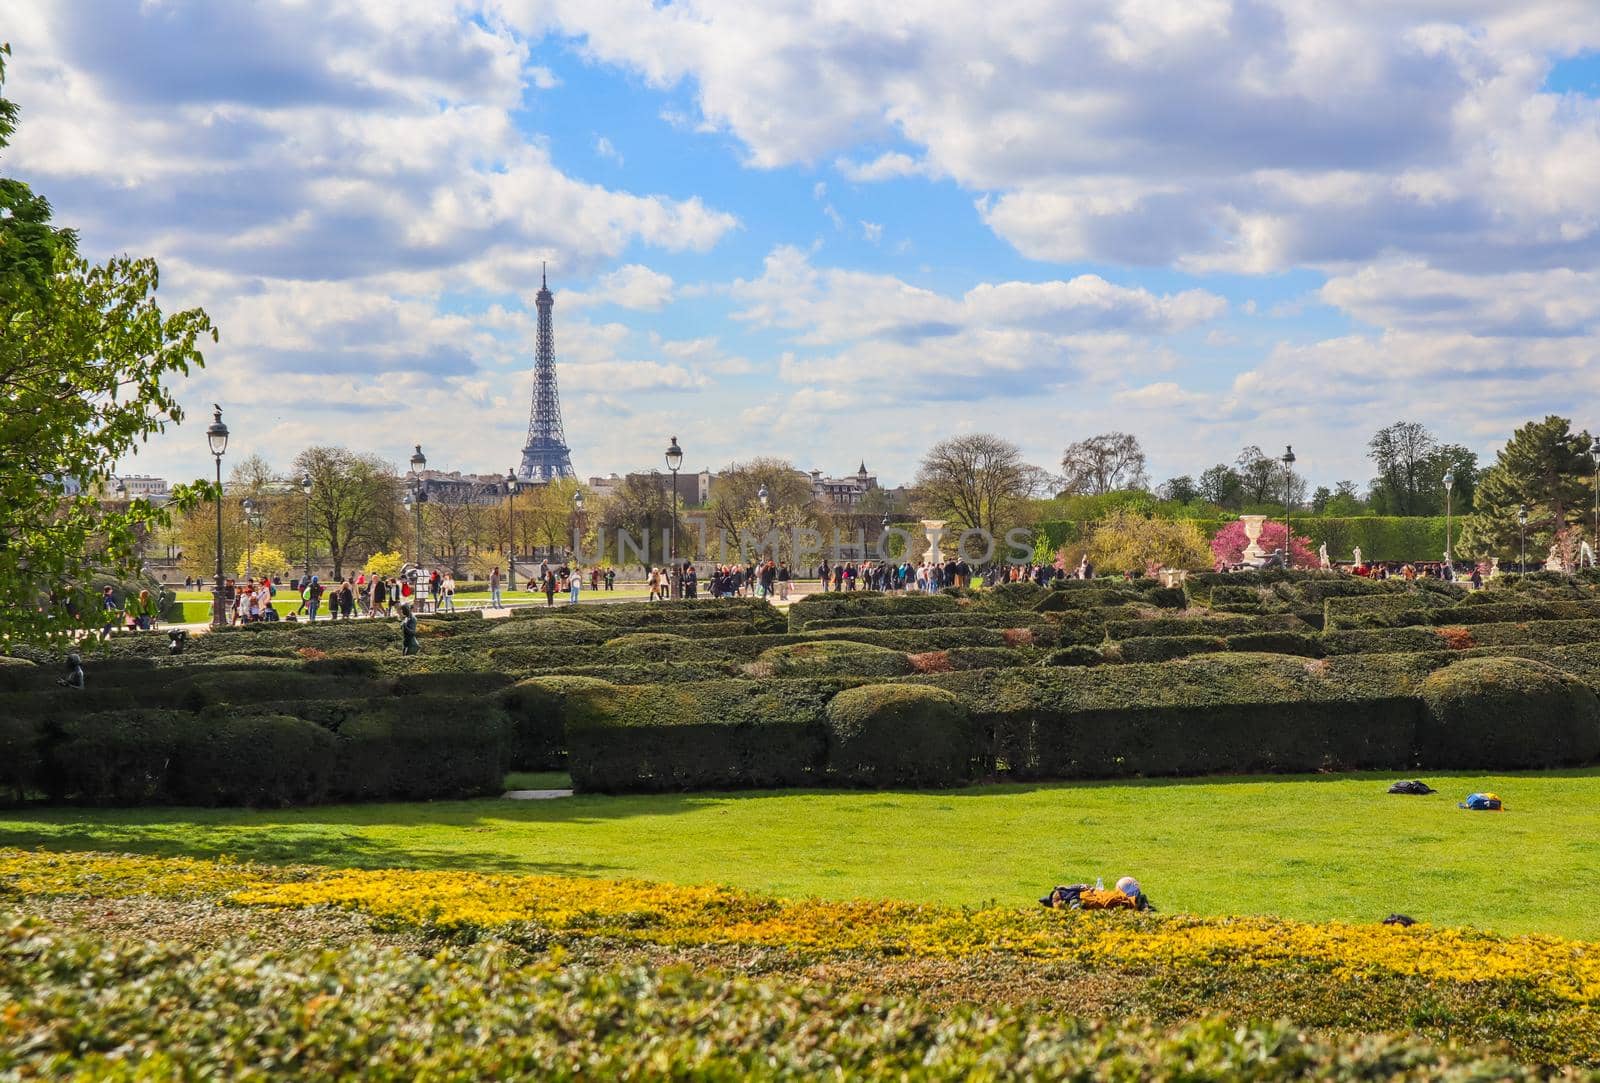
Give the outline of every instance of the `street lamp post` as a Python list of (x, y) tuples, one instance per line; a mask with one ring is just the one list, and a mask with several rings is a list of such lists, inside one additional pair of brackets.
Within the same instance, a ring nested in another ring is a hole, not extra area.
[(246, 529), (247, 550), (246, 557), (246, 573), (247, 579), (253, 578), (253, 564), (252, 560), (253, 550), (252, 537), (253, 515), (256, 506), (251, 499), (247, 498), (242, 501), (242, 507)]
[(222, 411), (220, 405), (214, 404), (214, 420), (207, 430), (208, 448), (215, 458), (217, 488), (216, 495), (217, 510), (216, 523), (216, 559), (213, 603), (212, 626), (217, 629), (226, 625), (223, 586), (223, 536), (221, 460), (225, 452), (229, 438), (229, 430), (222, 420)]
[(1445, 552), (1445, 557), (1447, 568), (1447, 578), (1454, 578), (1451, 519), (1452, 507), (1451, 503), (1453, 486), (1455, 479), (1452, 467), (1443, 474), (1443, 482), (1445, 490), (1446, 502), (1447, 534)]
[(519, 483), (514, 470), (508, 470), (506, 481), (508, 501), (508, 544), (507, 548), (508, 562), (508, 592), (514, 592), (516, 588), (514, 564), (515, 558), (514, 499)]
[(411, 468), (411, 492), (415, 532), (413, 564), (420, 569), (421, 565), (422, 539), (422, 511), (421, 506), (425, 499), (422, 474), (426, 466), (426, 459), (418, 443), (409, 461)]
[(1519, 505), (1518, 514), (1520, 546), (1519, 574), (1525, 574), (1526, 556), (1526, 527), (1529, 517), (1527, 505)]
[(581, 561), (581, 540), (583, 525), (583, 515), (585, 504), (582, 489), (575, 490), (573, 500), (574, 510), (573, 543), (572, 551), (573, 561), (572, 573), (576, 575), (578, 566)]
[(1595, 465), (1595, 494), (1594, 517), (1594, 532), (1591, 537), (1591, 551), (1600, 553), (1600, 436), (1596, 436), (1593, 441), (1589, 450)]
[(1285, 472), (1285, 534), (1284, 545), (1285, 567), (1292, 568), (1292, 532), (1290, 528), (1290, 516), (1291, 508), (1293, 475), (1292, 470), (1296, 457), (1291, 446), (1286, 446), (1286, 451), (1280, 461), (1284, 464)]
[(678, 512), (678, 487), (677, 476), (682, 463), (683, 453), (676, 436), (672, 436), (665, 454), (665, 460), (671, 474), (673, 498), (670, 528), (669, 559), (672, 569), (671, 580), (673, 598), (679, 597), (681, 590), (681, 579), (678, 568), (676, 550), (676, 523)]
[(313, 481), (309, 473), (305, 473), (302, 477), (301, 482), (302, 491), (305, 497), (304, 503), (305, 509), (305, 570), (302, 584), (309, 583), (312, 574), (311, 533), (311, 518), (310, 497), (313, 486)]

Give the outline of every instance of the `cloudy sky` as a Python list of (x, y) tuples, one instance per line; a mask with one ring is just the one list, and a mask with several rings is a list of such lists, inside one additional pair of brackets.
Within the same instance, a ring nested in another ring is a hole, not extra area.
[(863, 459), (889, 482), (909, 479), (926, 444), (961, 430), (1000, 431), (1046, 465), (1074, 438), (1116, 427), (1142, 436), (1156, 480), (1233, 457), (1242, 444), (1293, 445), (1313, 480), (1366, 479), (1366, 434), (1405, 416), (1488, 454), (1517, 421), (1555, 411), (1589, 427), (1600, 415), (1600, 5), (1591, 0), (1069, 0), (1008, 4), (593, 0), (327, 0), (240, 4), (194, 0), (10, 0), (0, 24), (14, 51), (6, 94), (23, 108), (22, 125), (0, 168), (35, 184), (95, 258), (125, 251), (159, 258), (166, 306), (205, 306), (223, 337), (182, 393), (192, 418), (124, 467), (183, 479), (205, 471), (204, 407), (219, 400), (237, 437), (229, 454), (259, 452), (278, 464), (308, 442), (345, 444), (402, 461), (418, 441), (441, 469), (504, 470), (519, 459), (531, 390), (533, 302), (541, 261), (549, 261), (566, 429), (579, 475), (654, 466), (669, 434), (679, 435), (692, 468), (765, 453), (839, 473)]

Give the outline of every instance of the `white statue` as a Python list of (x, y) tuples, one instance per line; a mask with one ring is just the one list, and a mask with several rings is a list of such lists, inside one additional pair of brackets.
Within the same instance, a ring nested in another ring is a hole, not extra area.
[(1360, 547), (1356, 546), (1353, 551), (1354, 564), (1359, 567), (1364, 564), (1362, 551)]
[(1320, 568), (1324, 570), (1331, 570), (1331, 563), (1326, 542), (1323, 542), (1319, 547), (1318, 551), (1320, 564)]

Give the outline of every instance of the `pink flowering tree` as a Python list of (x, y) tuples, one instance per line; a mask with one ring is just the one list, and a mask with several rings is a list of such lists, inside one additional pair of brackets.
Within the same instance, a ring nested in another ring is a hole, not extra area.
[[(1235, 520), (1214, 535), (1210, 544), (1216, 561), (1231, 565), (1239, 563), (1248, 544), (1243, 521)], [(1269, 520), (1263, 523), (1258, 543), (1263, 552), (1270, 554), (1283, 547), (1286, 529), (1282, 522)], [(1299, 535), (1293, 537), (1290, 558), (1291, 567), (1317, 567), (1318, 561), (1311, 547), (1310, 539)]]

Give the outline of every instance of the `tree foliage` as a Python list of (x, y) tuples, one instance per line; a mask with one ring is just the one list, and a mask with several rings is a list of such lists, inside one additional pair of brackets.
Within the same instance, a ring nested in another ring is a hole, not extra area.
[(1443, 514), (1445, 507), (1444, 476), (1448, 472), (1452, 475), (1451, 508), (1456, 513), (1465, 513), (1472, 508), (1478, 472), (1476, 454), (1462, 445), (1441, 443), (1431, 431), (1418, 422), (1398, 421), (1376, 432), (1369, 442), (1369, 456), (1379, 471), (1369, 487), (1369, 503), (1375, 514), (1402, 516)]
[(1123, 432), (1107, 432), (1078, 441), (1066, 447), (1061, 462), (1063, 477), (1062, 492), (1074, 494), (1099, 495), (1116, 490), (1142, 488), (1147, 484), (1146, 457), (1136, 436)]
[(1203, 529), (1193, 520), (1158, 518), (1129, 509), (1118, 509), (1096, 524), (1089, 538), (1087, 550), (1090, 561), (1103, 571), (1153, 571), (1160, 568), (1202, 570), (1211, 567), (1212, 557)]
[[(1215, 560), (1231, 565), (1239, 563), (1248, 544), (1243, 520), (1236, 520), (1226, 525), (1211, 538), (1210, 547)], [(1269, 520), (1263, 523), (1258, 545), (1266, 554), (1283, 550), (1286, 530), (1283, 522)], [(1312, 552), (1310, 538), (1297, 534), (1293, 536), (1290, 560), (1293, 567), (1315, 567), (1319, 560)]]
[(969, 434), (940, 441), (924, 456), (916, 480), (916, 503), (928, 517), (949, 520), (951, 527), (983, 529), (999, 540), (1011, 528), (1029, 524), (1028, 500), (1040, 495), (1049, 475), (1025, 462), (1018, 446), (993, 434)]
[[(97, 266), (78, 256), (75, 234), (52, 223), (50, 204), (21, 181), (0, 176), (0, 499), (0, 608), (12, 641), (42, 640), (62, 628), (83, 626), (92, 616), (87, 594), (93, 574), (129, 577), (138, 571), (138, 545), (146, 533), (169, 522), (169, 512), (142, 499), (103, 507), (96, 495), (119, 461), (183, 415), (166, 381), (204, 365), (198, 342), (217, 333), (202, 309), (164, 314), (155, 299), (159, 275), (154, 261), (121, 256)], [(0, 97), (0, 146), (7, 144), (18, 117), (14, 103)], [(191, 507), (201, 490), (177, 485), (172, 493), (175, 508)], [(4, 78), (5, 50), (0, 52), (0, 86)]]
[(1589, 433), (1572, 433), (1569, 420), (1552, 414), (1542, 420), (1529, 422), (1516, 430), (1478, 482), (1473, 515), (1465, 522), (1458, 551), (1464, 555), (1515, 555), (1519, 547), (1518, 507), (1528, 507), (1527, 536), (1530, 556), (1545, 552), (1557, 532), (1570, 526), (1584, 527), (1588, 519), (1595, 465), (1588, 452), (1591, 443)]
[(292, 474), (311, 476), (310, 510), (314, 550), (326, 549), (336, 579), (342, 576), (345, 565), (389, 546), (396, 536), (399, 483), (392, 466), (375, 455), (355, 453), (343, 448), (318, 446), (306, 449), (294, 460)]
[[(726, 537), (731, 552), (744, 553), (760, 547), (761, 541), (780, 522), (791, 531), (797, 528), (822, 529), (826, 516), (815, 500), (810, 478), (786, 460), (770, 457), (760, 457), (732, 464), (715, 478), (710, 496), (708, 518), (711, 529)], [(764, 510), (759, 497), (763, 487), (767, 492), (767, 503)]]

